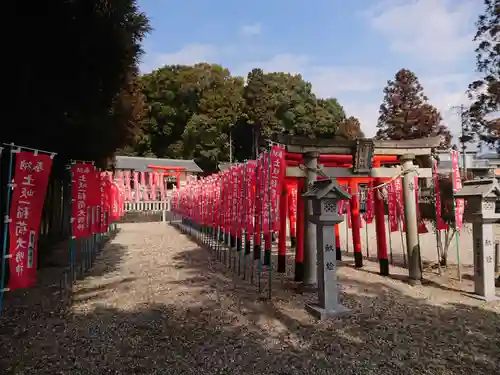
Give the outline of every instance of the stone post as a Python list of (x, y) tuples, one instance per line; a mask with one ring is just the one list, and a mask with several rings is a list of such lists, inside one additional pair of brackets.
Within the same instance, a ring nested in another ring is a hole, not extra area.
[[(316, 225), (309, 220), (310, 216), (312, 213), (312, 202), (309, 200), (305, 202), (304, 219), (305, 224), (304, 229), (304, 277), (303, 282), (305, 286), (315, 287), (317, 284), (317, 264)], [(318, 165), (319, 152), (312, 151), (314, 152), (306, 152), (303, 157), (306, 169), (307, 167), (305, 180), (306, 190), (307, 190), (310, 184), (317, 180), (317, 174), (316, 170)]]
[(416, 171), (412, 171), (415, 167), (413, 163), (415, 156), (412, 154), (407, 154), (400, 157), (402, 163), (403, 177), (404, 212), (406, 229), (406, 240), (410, 282), (414, 284), (419, 283), (422, 278), (421, 263), (421, 258), (418, 237), (417, 204), (415, 196)]
[(345, 313), (350, 310), (339, 303), (339, 288), (337, 278), (337, 267), (335, 235), (333, 224), (326, 224), (316, 223), (317, 251), (318, 260), (317, 265), (318, 301), (317, 305), (306, 305), (306, 311), (318, 319), (323, 319)]
[(495, 288), (495, 270), (494, 259), (495, 255), (494, 242), (494, 230), (492, 222), (481, 223), (479, 222), (473, 222), (473, 238), (474, 260), (474, 276), (475, 280), (474, 287), (474, 294), (486, 301), (493, 301), (498, 299)]

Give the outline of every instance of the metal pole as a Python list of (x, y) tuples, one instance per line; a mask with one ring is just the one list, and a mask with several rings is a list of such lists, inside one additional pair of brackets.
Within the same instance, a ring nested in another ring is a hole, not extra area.
[(466, 123), (464, 106), (462, 104), (460, 107), (461, 124), (462, 146), (463, 171), (463, 177), (467, 179), (466, 153), (465, 138), (465, 131)]
[(4, 292), (8, 291), (8, 288), (4, 288), (5, 284), (6, 274), (6, 267), (8, 248), (9, 224), (10, 220), (9, 216), (12, 185), (11, 183), (13, 171), (13, 156), (14, 150), (12, 145), (10, 151), (8, 174), (7, 179), (6, 200), (4, 220), (4, 233), (2, 251), (1, 277), (0, 288), (0, 315), (3, 308)]

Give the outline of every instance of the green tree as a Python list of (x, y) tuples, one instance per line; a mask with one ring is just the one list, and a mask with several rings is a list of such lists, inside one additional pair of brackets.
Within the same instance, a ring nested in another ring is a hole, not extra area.
[[(267, 138), (279, 133), (312, 137), (331, 137), (335, 135), (346, 117), (344, 110), (335, 98), (319, 99), (312, 93), (312, 87), (310, 83), (303, 80), (302, 76), (285, 73), (265, 73), (260, 69), (254, 69), (249, 73), (244, 91), (246, 123), (241, 123), (240, 127), (251, 126), (251, 130), (247, 129), (246, 135), (253, 135), (253, 145), (259, 144), (259, 137)], [(239, 128), (240, 133), (244, 132)]]
[(384, 89), (384, 100), (380, 107), (376, 138), (384, 140), (390, 139), (394, 140), (411, 139), (415, 139), (432, 136), (442, 136), (443, 141), (441, 145), (442, 148), (448, 148), (451, 140), (451, 135), (448, 129), (442, 122), (442, 117), (437, 109), (428, 103), (428, 98), (424, 95), (423, 88), (414, 73), (406, 69), (402, 69), (396, 73), (394, 80), (390, 81)]
[(194, 67), (198, 75), (198, 81), (202, 82), (203, 78), (209, 76), (198, 95), (199, 100), (197, 109), (186, 125), (183, 135), (184, 149), (184, 156), (194, 158), (204, 170), (215, 170), (218, 162), (228, 160), (230, 151), (229, 134), (240, 116), (243, 106), (243, 93), (244, 81), (239, 77), (232, 77), (229, 71), (217, 65), (199, 64)]
[(49, 2), (34, 2), (25, 8), (18, 4), (10, 5), (15, 24), (22, 32), (17, 35), (16, 44), (31, 47), (18, 49), (8, 60), (8, 71), (17, 71), (19, 78), (12, 89), (12, 105), (6, 106), (14, 118), (21, 118), (18, 123), (3, 127), (1, 137), (3, 141), (58, 152), (55, 163), (64, 163), (68, 158), (105, 161), (136, 132), (133, 120), (125, 117), (131, 113), (126, 102), (130, 97), (125, 94), (133, 77), (138, 59), (142, 51), (140, 45), (142, 39), (149, 30), (148, 22), (144, 14), (140, 13), (134, 0), (122, 0), (111, 2), (95, 0), (56, 0)]
[(361, 133), (359, 121), (348, 120), (343, 109), (336, 99), (318, 99), (312, 92), (311, 84), (303, 80), (301, 76), (278, 72), (265, 73), (260, 69), (254, 69), (249, 73), (246, 86), (241, 77), (232, 77), (229, 71), (219, 66), (204, 63), (193, 66), (166, 66), (141, 77), (140, 82), (148, 111), (142, 129), (134, 143), (121, 151), (140, 155), (153, 154), (159, 157), (184, 158), (194, 158), (205, 171), (212, 170), (220, 161), (228, 161), (231, 150), (234, 161), (255, 158), (256, 148), (264, 138), (269, 138), (278, 133), (316, 137), (334, 137), (341, 128), (346, 138), (358, 137)]
[(312, 91), (311, 84), (303, 80), (301, 76), (278, 72), (265, 73), (260, 69), (254, 69), (248, 74), (246, 87), (243, 94), (245, 101), (245, 112), (248, 119), (248, 123), (254, 126), (258, 134), (264, 137), (269, 137), (278, 132), (288, 132), (294, 134), (312, 134), (312, 128), (316, 99)]
[(474, 102), (470, 108), (470, 112), (473, 122), (472, 133), (480, 135), (481, 140), (491, 143), (497, 143), (500, 138), (500, 129), (498, 115), (500, 108), (500, 2), (497, 0), (484, 0), (484, 11), (479, 17), (476, 24), (477, 30), (474, 41), (478, 43), (476, 50), (477, 57), (476, 62), (477, 71), (482, 75), (481, 79), (475, 81), (469, 85), (469, 92), (471, 99), (474, 98)]
[(194, 158), (204, 170), (213, 170), (219, 162), (227, 160), (229, 152), (229, 132), (241, 115), (243, 103), (243, 80), (238, 77), (232, 77), (229, 71), (217, 65), (204, 63), (191, 66), (166, 66), (142, 77), (141, 82), (148, 107), (148, 115), (144, 121), (144, 127), (146, 134), (145, 146), (141, 149), (139, 154), (152, 153), (158, 157), (185, 158)]
[(365, 135), (361, 129), (361, 125), (360, 121), (356, 118), (352, 116), (348, 117), (350, 118), (345, 118), (340, 124), (339, 128), (336, 135), (339, 137), (346, 139), (353, 139), (364, 138)]
[(315, 116), (315, 121), (313, 126), (315, 137), (331, 137), (337, 135), (341, 126), (346, 120), (346, 115), (343, 108), (335, 98), (328, 98), (326, 99), (317, 99), (314, 116)]

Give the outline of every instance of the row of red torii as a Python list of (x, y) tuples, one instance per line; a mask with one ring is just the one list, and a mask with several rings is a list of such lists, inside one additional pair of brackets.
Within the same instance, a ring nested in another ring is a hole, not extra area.
[[(420, 168), (414, 164), (415, 158), (430, 158), (433, 151), (441, 141), (439, 137), (398, 141), (383, 141), (367, 139), (354, 141), (314, 139), (282, 135), (275, 139), (276, 143), (258, 157), (257, 161), (250, 161), (232, 166), (229, 170), (191, 182), (179, 189), (175, 189), (172, 198), (172, 210), (194, 224), (230, 238), (229, 245), (239, 251), (243, 249), (246, 256), (253, 250), (255, 259), (260, 259), (261, 244), (264, 248), (264, 265), (270, 265), (272, 243), (271, 233), (278, 232), (278, 272), (285, 272), (287, 220), (290, 187), (297, 186), (295, 273), (295, 280), (308, 285), (318, 285), (318, 258), (316, 226), (310, 219), (313, 207), (304, 200), (303, 194), (319, 179), (331, 179), (342, 185), (347, 185), (350, 191), (349, 205), (351, 217), (355, 267), (363, 267), (363, 258), (361, 250), (359, 184), (367, 184), (376, 189), (401, 176), (404, 201), (404, 220), (410, 282), (422, 279), (420, 253), (418, 237), (418, 207), (415, 197), (416, 179), (432, 177), (432, 168)], [(385, 211), (383, 197), (375, 192), (373, 209), (377, 239), (377, 255), (382, 275), (389, 275), (389, 264), (385, 223)], [(294, 233), (294, 220), (290, 217), (292, 238)], [(335, 233), (337, 248), (339, 241), (338, 224)], [(339, 247), (336, 256), (339, 261), (341, 256)], [(253, 249), (249, 243), (253, 238)]]

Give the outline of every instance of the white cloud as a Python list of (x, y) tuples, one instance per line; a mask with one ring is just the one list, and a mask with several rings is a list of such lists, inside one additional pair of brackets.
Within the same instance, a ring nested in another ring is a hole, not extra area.
[(187, 45), (175, 52), (158, 54), (154, 55), (149, 59), (146, 58), (144, 62), (141, 66), (141, 72), (147, 72), (165, 65), (191, 65), (200, 62), (212, 62), (216, 55), (217, 49), (211, 45), (195, 44)]
[(301, 73), (312, 61), (309, 57), (304, 55), (284, 54), (277, 54), (268, 60), (258, 61), (250, 61), (239, 66), (233, 70), (233, 74), (242, 76), (246, 76), (248, 72), (255, 68), (259, 68), (266, 72), (285, 72), (293, 74)]
[(313, 66), (306, 70), (306, 77), (313, 85), (314, 92), (321, 97), (328, 97), (335, 96), (341, 93), (364, 92), (375, 90), (383, 86), (386, 80), (381, 73), (381, 71), (373, 68), (360, 66)]
[(390, 48), (396, 52), (410, 55), (416, 59), (436, 63), (452, 63), (464, 54), (473, 51), (474, 22), (477, 14), (476, 8), (482, 4), (476, 0), (405, 0), (403, 1), (386, 1), (381, 3), (369, 12), (371, 26), (376, 30), (386, 35), (390, 42)]
[(244, 35), (249, 36), (253, 36), (262, 34), (262, 28), (261, 24), (257, 22), (258, 23), (243, 25), (241, 28), (241, 33)]
[(385, 83), (385, 79), (380, 75), (380, 71), (368, 67), (346, 66), (339, 66), (317, 65), (311, 57), (305, 55), (283, 54), (279, 54), (266, 61), (256, 61), (245, 63), (232, 72), (237, 75), (241, 75), (245, 76), (250, 70), (257, 67), (266, 72), (284, 72), (292, 74), (300, 74), (308, 81), (312, 83), (314, 92), (321, 97), (327, 97), (336, 95), (342, 92), (351, 92), (368, 91), (380, 87), (380, 85)]

